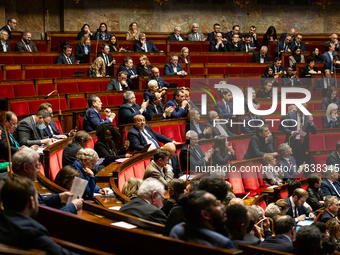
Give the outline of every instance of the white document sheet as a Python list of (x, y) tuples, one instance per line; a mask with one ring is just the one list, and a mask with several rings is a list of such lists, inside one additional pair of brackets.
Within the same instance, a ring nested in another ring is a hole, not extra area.
[(73, 183), (70, 191), (73, 195), (73, 196), (68, 198), (67, 204), (71, 203), (71, 201), (75, 199), (82, 198), (83, 195), (86, 187), (88, 183), (88, 181), (84, 179), (78, 177), (74, 177)]

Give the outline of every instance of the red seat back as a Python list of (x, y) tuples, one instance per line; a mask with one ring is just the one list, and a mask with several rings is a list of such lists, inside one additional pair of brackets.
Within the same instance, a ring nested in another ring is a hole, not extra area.
[(60, 94), (77, 93), (79, 93), (78, 84), (77, 82), (65, 82), (61, 83), (57, 83), (57, 89)]
[(236, 159), (238, 160), (242, 160), (247, 151), (250, 139), (246, 140), (236, 141), (232, 142), (232, 145), (235, 152)]
[[(51, 104), (54, 111), (55, 111), (59, 110), (59, 100), (57, 99), (49, 99), (48, 102), (49, 103)], [(67, 103), (65, 98), (61, 98), (60, 101), (60, 110), (66, 110), (68, 109), (67, 107)]]
[(45, 69), (44, 71), (43, 69), (43, 74), (44, 78), (61, 78), (60, 69)]
[(14, 88), (16, 97), (33, 96), (35, 96), (36, 95), (35, 88), (34, 84), (16, 84), (18, 85), (14, 85)]
[(57, 175), (61, 168), (59, 164), (59, 162), (58, 158), (57, 153), (52, 153), (54, 154), (50, 155), (50, 161), (49, 159), (50, 167), (50, 177), (51, 181), (54, 181), (56, 176)]
[(161, 134), (162, 134), (173, 140), (177, 142), (182, 142), (182, 139), (180, 130), (179, 125), (171, 125), (167, 126), (161, 126)]
[(140, 161), (140, 162), (134, 164), (133, 167), (134, 171), (134, 175), (136, 178), (143, 179), (144, 174), (145, 170), (145, 166), (144, 161)]
[(80, 82), (78, 83), (79, 91), (80, 92), (93, 92), (100, 91), (100, 87), (98, 82)]
[(30, 114), (30, 110), (28, 102), (27, 101), (25, 102), (11, 102), (10, 105), (11, 111), (13, 111), (17, 116), (26, 115)]
[(237, 171), (232, 171), (228, 173), (228, 181), (233, 187), (234, 193), (235, 195), (239, 194), (243, 194), (245, 193), (245, 189), (242, 181), (242, 177), (239, 169), (235, 170)]
[(70, 98), (70, 109), (76, 109), (83, 108), (87, 108), (86, 99), (84, 98)]
[(46, 95), (53, 91), (54, 90), (54, 86), (53, 83), (39, 83), (38, 86), (38, 95)]
[(310, 141), (310, 151), (315, 151), (327, 149), (326, 148), (324, 135), (322, 134), (317, 134), (315, 135), (310, 135), (309, 139)]
[(47, 100), (37, 100), (35, 101), (29, 101), (28, 104), (29, 102), (30, 111), (32, 114), (35, 113), (39, 112), (38, 111), (39, 106), (43, 103), (47, 103)]
[(1, 85), (0, 88), (0, 93), (1, 97), (12, 98), (10, 97), (15, 97), (15, 94), (13, 85)]
[(22, 72), (21, 70), (6, 70), (6, 79), (9, 80), (21, 80), (23, 79)]
[(26, 79), (39, 79), (43, 78), (43, 73), (41, 69), (28, 69), (24, 72), (26, 72)]
[(337, 134), (325, 134), (325, 139), (326, 149), (336, 149), (336, 144), (340, 139), (340, 134), (336, 133)]

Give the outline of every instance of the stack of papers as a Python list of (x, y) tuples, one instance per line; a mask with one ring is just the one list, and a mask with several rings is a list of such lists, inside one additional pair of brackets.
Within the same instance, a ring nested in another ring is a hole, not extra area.
[(119, 222), (111, 223), (111, 225), (116, 226), (127, 229), (130, 229), (137, 228), (137, 226), (121, 221)]

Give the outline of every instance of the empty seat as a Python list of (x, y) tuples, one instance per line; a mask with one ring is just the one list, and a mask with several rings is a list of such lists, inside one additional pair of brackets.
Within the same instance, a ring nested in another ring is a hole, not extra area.
[(34, 64), (33, 57), (31, 56), (18, 56), (14, 58), (14, 60), (15, 64), (22, 65), (32, 65)]
[(86, 99), (84, 98), (70, 98), (70, 109), (74, 109), (87, 108), (87, 106)]
[[(322, 166), (326, 164), (326, 162), (328, 155), (316, 155), (318, 156), (314, 156), (314, 164), (317, 166)], [(316, 170), (320, 168), (316, 167), (315, 167)], [(323, 170), (321, 168), (320, 171), (317, 172), (320, 172)]]
[(1, 97), (12, 98), (10, 97), (15, 97), (15, 94), (13, 85), (1, 85), (0, 88), (0, 93)]
[(78, 82), (79, 93), (80, 92), (93, 92), (100, 91), (99, 83), (97, 82)]
[(60, 69), (61, 75), (61, 77), (66, 78), (73, 77), (75, 71), (79, 71), (78, 70), (77, 68), (70, 68), (66, 69)]
[(145, 166), (144, 161), (142, 161), (135, 163), (133, 166), (134, 171), (134, 175), (136, 178), (143, 179), (146, 166), (145, 168)]
[(43, 71), (40, 69), (26, 69), (25, 71), (26, 79), (39, 79), (43, 78)]
[(334, 134), (325, 134), (325, 139), (326, 149), (336, 149), (336, 144), (340, 139), (340, 134), (336, 133)]
[(193, 63), (208, 63), (208, 57), (206, 56), (192, 56), (194, 55), (190, 56), (190, 62)]
[(109, 82), (110, 81), (103, 81), (99, 82), (100, 87), (100, 91), (106, 91), (107, 86)]
[(182, 142), (182, 139), (180, 130), (179, 125), (170, 125), (168, 126), (161, 126), (161, 133), (165, 136), (177, 142)]
[(235, 152), (236, 159), (238, 160), (242, 160), (247, 151), (250, 139), (246, 140), (234, 141), (232, 143), (233, 148)]
[(0, 59), (0, 64), (5, 65), (14, 65), (14, 57), (10, 56), (2, 56)]
[(14, 85), (15, 96), (17, 97), (34, 96), (36, 95), (35, 88), (34, 84), (16, 84), (18, 85)]
[(214, 56), (208, 56), (208, 63), (226, 63), (227, 61), (227, 60), (226, 56), (218, 55)]
[(60, 69), (45, 69), (44, 71), (43, 69), (43, 74), (44, 78), (61, 78)]
[[(241, 173), (239, 169), (235, 170), (237, 171), (232, 171), (228, 173), (228, 181), (233, 187), (234, 194), (239, 197), (241, 197), (245, 195), (246, 194), (245, 189), (243, 184), (242, 179)], [(254, 192), (252, 192), (252, 195), (256, 195), (256, 193)]]
[[(59, 100), (57, 99), (49, 99), (47, 102), (51, 104), (52, 106), (53, 111), (55, 111), (59, 110)], [(65, 98), (61, 98), (60, 101), (60, 109), (62, 110), (66, 110), (68, 109), (66, 100)]]
[(53, 91), (54, 89), (54, 84), (52, 83), (38, 83), (38, 95), (46, 95)]
[(123, 104), (124, 103), (123, 96), (119, 95), (114, 95), (110, 96), (107, 96), (108, 102), (109, 105), (112, 106), (116, 106), (114, 105), (118, 106), (119, 104), (119, 106)]
[(102, 103), (102, 107), (104, 107), (108, 106), (108, 101), (107, 96), (102, 96), (98, 97), (100, 98)]
[(310, 135), (309, 139), (310, 141), (310, 151), (315, 151), (322, 150), (326, 149), (325, 140), (324, 134), (317, 134), (313, 135)]
[(30, 110), (29, 105), (27, 101), (23, 102), (11, 102), (10, 105), (10, 110), (14, 112), (17, 116), (26, 115), (30, 114)]
[(53, 64), (54, 62), (53, 63), (53, 58), (50, 56), (35, 56), (33, 57), (34, 63), (35, 64)]
[(50, 171), (49, 176), (50, 174), (50, 180), (53, 181), (54, 181), (56, 176), (60, 170), (61, 168), (60, 164), (59, 166), (59, 161), (57, 155), (57, 153), (52, 153), (54, 154), (50, 155), (50, 161), (49, 159), (50, 167)]
[(22, 74), (22, 70), (21, 69), (17, 69), (15, 70), (6, 70), (6, 79), (9, 80), (22, 80), (23, 78)]

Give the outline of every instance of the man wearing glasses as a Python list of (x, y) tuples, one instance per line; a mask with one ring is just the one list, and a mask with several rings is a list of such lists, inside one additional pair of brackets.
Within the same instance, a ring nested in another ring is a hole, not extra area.
[(16, 29), (15, 28), (17, 24), (17, 23), (16, 19), (11, 18), (11, 19), (8, 20), (7, 25), (6, 25), (0, 29), (1, 30), (5, 30), (8, 34), (8, 39), (13, 39), (11, 32), (12, 29)]
[(140, 107), (136, 102), (136, 97), (133, 91), (126, 91), (123, 96), (124, 102), (121, 106), (120, 106), (118, 115), (119, 121), (119, 125), (122, 125), (135, 122), (134, 121), (134, 117), (140, 114), (144, 116), (146, 116), (146, 109), (148, 105), (149, 101), (148, 99), (146, 102), (144, 100)]

